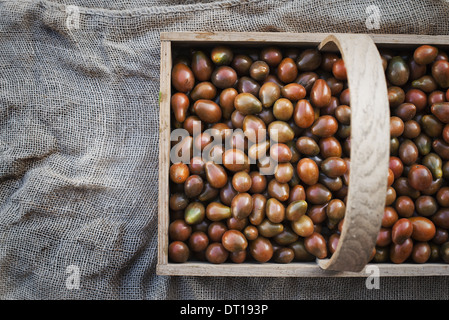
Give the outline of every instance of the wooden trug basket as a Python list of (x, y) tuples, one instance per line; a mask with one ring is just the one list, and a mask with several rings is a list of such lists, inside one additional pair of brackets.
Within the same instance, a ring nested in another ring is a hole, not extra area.
[[(390, 115), (385, 77), (378, 51), (380, 47), (396, 49), (412, 49), (423, 44), (434, 45), (441, 48), (449, 48), (449, 36), (389, 35), (302, 33), (204, 33), (179, 32), (175, 33), (161, 33), (160, 105), (159, 170), (158, 252), (157, 275), (213, 276), (291, 277), (365, 277), (371, 273), (369, 258), (375, 245), (385, 206), (390, 139), (389, 132)], [(351, 167), (345, 221), (337, 249), (330, 259), (320, 260), (316, 262), (294, 262), (287, 264), (245, 262), (241, 264), (225, 263), (217, 265), (205, 262), (170, 263), (168, 259), (169, 197), (170, 137), (170, 110), (172, 53), (176, 48), (190, 46), (205, 46), (210, 47), (219, 44), (259, 47), (270, 45), (304, 47), (317, 47), (323, 51), (340, 51), (347, 70), (351, 104)], [(439, 263), (414, 264), (410, 263), (397, 264), (389, 263), (375, 264), (381, 276), (449, 276), (449, 264)]]

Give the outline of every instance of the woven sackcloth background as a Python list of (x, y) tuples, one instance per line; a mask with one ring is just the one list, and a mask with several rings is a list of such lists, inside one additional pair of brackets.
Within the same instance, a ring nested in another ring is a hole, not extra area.
[[(372, 32), (380, 33), (448, 34), (449, 2), (435, 0), (415, 1), (363, 0), (355, 2), (343, 1), (218, 0), (214, 1), (124, 0), (110, 1), (90, 0), (26, 1), (0, 1), (0, 298), (5, 300), (28, 299), (348, 299), (449, 299), (449, 277), (413, 277), (381, 278), (379, 290), (367, 290), (364, 278), (214, 278), (157, 276), (155, 272), (157, 256), (158, 136), (159, 119), (158, 104), (160, 55), (159, 36), (162, 31)], [(367, 7), (374, 4), (381, 10), (380, 29), (366, 30)], [(67, 286), (67, 278), (77, 270), (80, 275), (79, 289)], [(68, 15), (79, 11), (79, 19), (68, 24)]]

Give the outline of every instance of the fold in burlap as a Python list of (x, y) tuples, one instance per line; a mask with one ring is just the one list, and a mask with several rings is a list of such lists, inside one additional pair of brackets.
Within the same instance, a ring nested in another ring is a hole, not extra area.
[[(157, 249), (158, 148), (159, 38), (160, 31), (239, 31), (400, 33), (419, 34), (448, 34), (449, 5), (444, 1), (322, 1), (237, 1), (166, 1), (148, 0), (126, 1), (0, 1), (0, 298), (5, 299), (341, 299), (414, 299), (449, 298), (449, 277), (403, 278), (381, 278), (381, 290), (367, 290), (364, 278), (206, 278), (157, 276), (155, 272)], [(366, 29), (367, 7), (373, 4), (380, 8), (380, 29)], [(80, 274), (79, 289), (67, 282), (73, 274), (73, 265)]]

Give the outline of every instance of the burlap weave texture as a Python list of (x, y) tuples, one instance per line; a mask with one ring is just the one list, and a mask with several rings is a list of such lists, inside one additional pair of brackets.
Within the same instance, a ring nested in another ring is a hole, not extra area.
[[(169, 1), (157, 0), (115, 1), (83, 0), (31, 1), (0, 1), (0, 299), (342, 299), (416, 299), (449, 298), (449, 277), (401, 278), (382, 278), (380, 290), (367, 290), (364, 278), (209, 278), (156, 276), (155, 271), (157, 256), (158, 136), (159, 117), (158, 104), (160, 55), (159, 34), (163, 31), (344, 32), (368, 33), (449, 34), (449, 4), (445, 1), (288, 1), (265, 0)], [(366, 8), (374, 3), (380, 10), (380, 28), (368, 30)], [(79, 289), (66, 287), (71, 265), (79, 269), (80, 277)]]

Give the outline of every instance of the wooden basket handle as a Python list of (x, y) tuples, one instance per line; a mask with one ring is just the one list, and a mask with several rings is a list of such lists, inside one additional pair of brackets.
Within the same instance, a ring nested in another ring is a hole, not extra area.
[(390, 116), (385, 75), (378, 50), (372, 39), (368, 35), (354, 34), (333, 34), (325, 38), (318, 47), (323, 51), (339, 49), (345, 64), (350, 92), (351, 118), (351, 140), (349, 186), (344, 223), (339, 242), (335, 252), (330, 259), (317, 260), (319, 265), (322, 269), (338, 271), (344, 271), (361, 272), (368, 262), (373, 251), (380, 228), (384, 210), (386, 197), (389, 156), (390, 135), (389, 122)]

